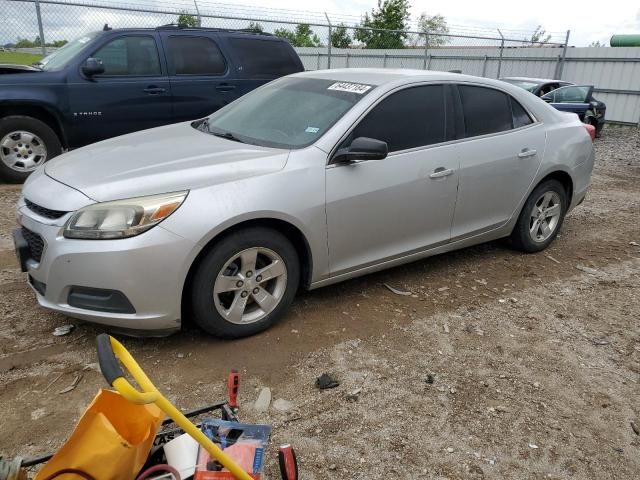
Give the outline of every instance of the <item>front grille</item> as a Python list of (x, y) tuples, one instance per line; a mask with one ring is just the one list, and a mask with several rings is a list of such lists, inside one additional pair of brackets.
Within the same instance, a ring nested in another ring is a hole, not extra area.
[(22, 226), (22, 234), (28, 244), (30, 253), (30, 257), (37, 262), (40, 262), (41, 260), (44, 247), (44, 242), (42, 238), (36, 233)]
[(36, 204), (25, 198), (25, 203), (28, 209), (43, 217), (50, 219), (57, 219), (63, 216), (68, 212), (49, 209)]

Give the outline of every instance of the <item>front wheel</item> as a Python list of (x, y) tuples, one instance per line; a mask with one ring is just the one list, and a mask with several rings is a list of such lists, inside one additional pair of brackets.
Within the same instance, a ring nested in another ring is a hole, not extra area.
[(62, 149), (60, 141), (55, 132), (45, 123), (35, 118), (25, 116), (13, 115), (0, 119), (0, 179), (10, 183), (21, 183), (25, 181), (29, 174), (45, 162), (61, 153)]
[(299, 260), (295, 249), (289, 240), (279, 232), (268, 228), (256, 227), (234, 232), (224, 237), (202, 258), (193, 278), (192, 301), (194, 320), (202, 329), (216, 336), (226, 338), (239, 338), (257, 333), (269, 327), (282, 317), (290, 305), (297, 290), (300, 278)]
[(543, 182), (534, 189), (527, 200), (521, 212), (517, 222), (511, 235), (511, 240), (514, 246), (520, 250), (530, 253), (544, 250), (556, 237), (563, 222), (567, 207), (567, 195), (563, 185), (559, 181), (551, 179)]

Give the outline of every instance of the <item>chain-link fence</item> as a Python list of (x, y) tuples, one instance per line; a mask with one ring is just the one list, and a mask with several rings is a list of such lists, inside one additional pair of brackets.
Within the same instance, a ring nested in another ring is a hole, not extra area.
[(468, 27), (440, 28), (436, 31), (429, 31), (416, 25), (406, 30), (385, 30), (362, 27), (362, 18), (297, 11), (291, 11), (208, 3), (208, 0), (196, 0), (192, 3), (185, 0), (134, 0), (125, 4), (118, 1), (62, 0), (0, 0), (0, 10), (4, 13), (0, 31), (0, 46), (5, 49), (25, 54), (46, 55), (66, 42), (94, 30), (100, 30), (106, 25), (113, 28), (155, 27), (172, 23), (223, 29), (245, 29), (274, 34), (288, 39), (296, 48), (306, 69), (358, 67), (411, 68), (434, 70), (454, 70), (470, 74), (492, 77), (504, 75), (503, 61), (507, 56), (513, 57), (515, 52), (532, 55), (542, 47), (551, 47), (556, 54), (541, 62), (541, 73), (555, 77), (560, 77), (569, 33), (540, 35), (540, 32), (495, 31)]

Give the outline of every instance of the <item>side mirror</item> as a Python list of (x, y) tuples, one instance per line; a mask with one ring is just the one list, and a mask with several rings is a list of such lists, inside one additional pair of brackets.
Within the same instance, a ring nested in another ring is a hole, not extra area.
[(353, 140), (350, 146), (338, 150), (333, 158), (333, 163), (350, 162), (360, 160), (381, 160), (387, 157), (388, 153), (388, 146), (386, 142), (371, 138), (365, 137), (358, 137)]
[(94, 75), (98, 75), (104, 73), (105, 69), (102, 60), (95, 58), (91, 57), (86, 60), (84, 64), (81, 68), (82, 72), (86, 77), (90, 78), (94, 76)]

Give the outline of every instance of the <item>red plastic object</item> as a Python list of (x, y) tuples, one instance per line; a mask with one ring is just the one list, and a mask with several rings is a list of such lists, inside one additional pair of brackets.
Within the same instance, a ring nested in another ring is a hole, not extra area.
[(584, 128), (586, 129), (589, 134), (591, 138), (592, 142), (594, 142), (596, 137), (596, 129), (593, 125), (589, 124), (583, 124)]
[(279, 464), (282, 480), (298, 480), (298, 467), (295, 452), (290, 444), (280, 446), (279, 451)]
[(237, 399), (240, 381), (240, 377), (238, 371), (234, 369), (229, 373), (228, 380), (228, 402), (230, 407), (234, 410), (238, 408)]

